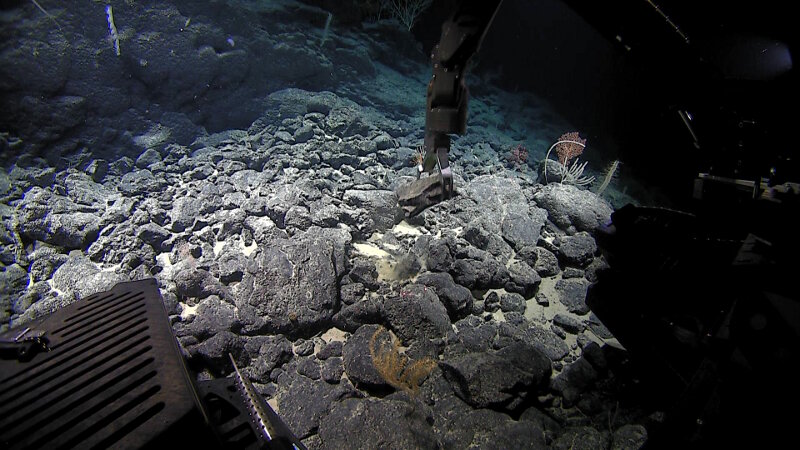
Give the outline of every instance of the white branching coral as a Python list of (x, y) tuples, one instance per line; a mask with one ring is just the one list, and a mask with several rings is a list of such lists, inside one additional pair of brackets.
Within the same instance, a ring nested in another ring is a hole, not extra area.
[(432, 0), (388, 0), (385, 4), (388, 8), (392, 16), (404, 25), (410, 31), (419, 15), (432, 4)]
[(561, 180), (562, 184), (570, 184), (583, 187), (591, 185), (596, 180), (594, 176), (589, 177), (583, 176), (583, 172), (588, 162), (579, 163), (577, 157), (572, 164), (568, 168), (562, 166)]
[[(577, 156), (582, 153), (585, 146), (586, 139), (580, 139), (577, 133), (569, 133), (564, 135), (555, 143), (550, 147), (546, 155), (544, 163), (544, 179), (548, 180), (547, 174), (549, 163), (549, 157), (553, 149), (556, 148), (559, 155), (558, 173), (556, 175), (561, 178), (560, 182), (563, 184), (570, 184), (582, 187), (590, 186), (595, 180), (595, 176), (587, 177), (582, 174), (588, 162), (581, 163)], [(572, 160), (571, 164), (568, 162)]]

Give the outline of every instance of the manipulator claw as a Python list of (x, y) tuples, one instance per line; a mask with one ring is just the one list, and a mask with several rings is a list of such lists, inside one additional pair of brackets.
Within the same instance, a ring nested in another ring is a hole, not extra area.
[(424, 143), (425, 153), (421, 172), (431, 173), (438, 168), (438, 174), (441, 178), (442, 190), (442, 198), (450, 198), (453, 194), (453, 176), (448, 157), (450, 146), (450, 135), (438, 132), (427, 132)]
[(29, 360), (36, 354), (41, 351), (49, 351), (49, 342), (45, 331), (36, 330), (29, 327), (14, 335), (7, 334), (0, 336), (0, 359), (16, 359), (20, 361), (25, 361)]

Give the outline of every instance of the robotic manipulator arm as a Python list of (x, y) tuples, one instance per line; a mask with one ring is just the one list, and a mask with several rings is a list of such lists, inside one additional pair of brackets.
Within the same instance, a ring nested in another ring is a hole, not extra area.
[[(477, 51), (500, 5), (503, 0), (483, 0), (479, 1), (465, 0), (460, 2), (454, 13), (442, 26), (442, 33), (438, 44), (433, 49), (431, 55), (433, 67), (433, 74), (427, 88), (426, 119), (424, 143), (425, 154), (419, 175), (423, 172), (430, 173), (438, 169), (438, 176), (429, 177), (409, 186), (404, 195), (400, 195), (402, 204), (408, 215), (415, 215), (439, 200), (449, 198), (453, 195), (453, 179), (448, 160), (451, 134), (463, 134), (466, 130), (467, 107), (469, 94), (464, 79), (465, 72), (468, 61)], [(436, 192), (438, 199), (431, 198), (430, 192)]]

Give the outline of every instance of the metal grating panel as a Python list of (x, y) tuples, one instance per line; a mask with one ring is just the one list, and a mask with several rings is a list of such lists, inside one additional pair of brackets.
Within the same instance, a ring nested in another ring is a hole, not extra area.
[(30, 327), (47, 333), (50, 351), (37, 354), (29, 361), (0, 360), (0, 448), (137, 448), (152, 444), (167, 435), (170, 428), (200, 414), (199, 405), (170, 328), (155, 279), (117, 284), (111, 291), (94, 295), (66, 307)]

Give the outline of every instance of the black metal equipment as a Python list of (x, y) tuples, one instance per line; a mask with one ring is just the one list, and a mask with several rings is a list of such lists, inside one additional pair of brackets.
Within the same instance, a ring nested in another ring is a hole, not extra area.
[(155, 279), (118, 284), (109, 291), (96, 294), (61, 309), (39, 321), (0, 335), (0, 448), (160, 448), (175, 443), (185, 447), (300, 449), (305, 448), (234, 365), (234, 377), (197, 383), (187, 370), (175, 339)]
[[(427, 89), (425, 134), (422, 160), (418, 166), (417, 180), (396, 189), (400, 205), (407, 217), (413, 217), (432, 205), (452, 197), (454, 193), (453, 174), (449, 164), (448, 156), (451, 145), (451, 134), (464, 134), (466, 129), (469, 92), (465, 83), (465, 74), (469, 60), (478, 50), (503, 0), (485, 0), (480, 2), (458, 1), (452, 15), (443, 25), (440, 40), (431, 53), (433, 73)], [(420, 179), (421, 173), (430, 173), (428, 177)]]
[(795, 239), (790, 228), (772, 234), (769, 241), (737, 227), (725, 230), (717, 228), (718, 223), (697, 215), (657, 208), (642, 208), (629, 205), (612, 214), (612, 223), (597, 233), (597, 241), (609, 261), (610, 269), (599, 273), (587, 296), (587, 304), (627, 350), (640, 375), (639, 401), (665, 413), (665, 421), (650, 431), (648, 448), (689, 448), (769, 446), (791, 435), (793, 416), (784, 413), (784, 408), (796, 404), (798, 372), (794, 367), (800, 355), (800, 300), (793, 282), (798, 266), (797, 257), (787, 244)]

